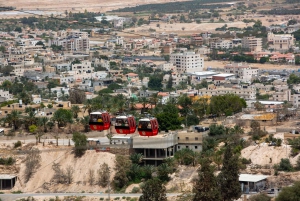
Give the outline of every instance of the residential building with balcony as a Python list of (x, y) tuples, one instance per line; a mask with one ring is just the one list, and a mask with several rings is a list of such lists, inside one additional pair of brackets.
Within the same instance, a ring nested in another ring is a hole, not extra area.
[(170, 55), (170, 62), (174, 64), (178, 73), (192, 73), (196, 72), (203, 71), (204, 63), (204, 59), (199, 55), (201, 54), (197, 54), (194, 52), (186, 52), (184, 53), (174, 53)]

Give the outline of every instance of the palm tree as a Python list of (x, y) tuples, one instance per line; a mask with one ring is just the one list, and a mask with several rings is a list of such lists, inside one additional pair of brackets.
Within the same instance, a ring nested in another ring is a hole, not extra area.
[(38, 124), (39, 126), (43, 126), (45, 128), (43, 129), (45, 133), (46, 131), (47, 133), (47, 124), (49, 120), (47, 117), (42, 117), (38, 119)]
[(139, 99), (139, 103), (142, 103), (143, 109), (142, 107), (141, 113), (144, 113), (146, 110), (146, 106), (149, 101), (148, 100), (146, 97), (140, 97)]
[(133, 162), (131, 163), (137, 164), (141, 163), (143, 158), (143, 155), (140, 153), (135, 153), (130, 155), (130, 160)]
[(79, 106), (75, 105), (74, 104), (71, 108), (71, 110), (73, 114), (73, 118), (76, 118), (74, 119), (78, 118), (78, 114), (80, 111), (80, 110)]
[(128, 107), (129, 111), (131, 111), (135, 110), (135, 106), (136, 100), (134, 97), (130, 97), (128, 100), (128, 104), (129, 108)]
[(84, 126), (84, 131), (87, 132), (88, 132), (90, 127), (89, 126), (89, 116), (86, 116), (80, 119), (80, 123)]
[(153, 104), (156, 108), (156, 106), (159, 100), (158, 94), (156, 93), (152, 94), (152, 96), (150, 97), (151, 109)]
[(34, 109), (30, 107), (28, 107), (25, 109), (25, 113), (28, 115), (24, 118), (25, 126), (28, 130), (29, 126), (34, 125), (38, 122), (37, 121), (36, 114)]
[(11, 114), (8, 114), (6, 118), (5, 122), (8, 123), (13, 126), (13, 129), (16, 130), (21, 124), (21, 112), (20, 112), (16, 110), (12, 110)]
[(93, 108), (92, 107), (92, 101), (93, 100), (90, 99), (86, 100), (84, 107), (84, 114), (87, 110), (88, 112), (89, 116), (90, 114), (91, 113)]

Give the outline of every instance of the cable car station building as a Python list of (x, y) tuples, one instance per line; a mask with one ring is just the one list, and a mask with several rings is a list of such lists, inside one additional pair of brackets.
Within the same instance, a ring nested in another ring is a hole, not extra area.
[(143, 160), (145, 165), (156, 165), (154, 166), (160, 165), (163, 161), (165, 159), (169, 157), (174, 156), (174, 154), (177, 150), (176, 145), (177, 147), (178, 142), (177, 133), (169, 132), (171, 133), (161, 134), (154, 136), (146, 137), (148, 136), (134, 136), (133, 139), (133, 149), (134, 149), (136, 153), (140, 153), (143, 154)]

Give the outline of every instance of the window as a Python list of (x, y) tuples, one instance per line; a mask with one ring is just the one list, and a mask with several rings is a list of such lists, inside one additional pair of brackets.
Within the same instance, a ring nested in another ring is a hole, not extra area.
[(184, 138), (187, 140), (189, 140), (189, 137)]
[(195, 137), (195, 140), (198, 140), (198, 137)]
[(178, 149), (180, 149), (180, 146), (178, 146)]
[(178, 141), (180, 138), (181, 137), (178, 137)]
[(198, 146), (195, 146), (195, 149), (198, 149)]

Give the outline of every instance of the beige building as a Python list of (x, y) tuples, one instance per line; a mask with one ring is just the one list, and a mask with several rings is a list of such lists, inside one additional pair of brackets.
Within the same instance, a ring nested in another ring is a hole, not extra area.
[(202, 150), (202, 146), (203, 136), (204, 132), (198, 133), (199, 132), (195, 132), (181, 131), (182, 132), (178, 132), (178, 141), (177, 150), (186, 149), (190, 149), (197, 152), (201, 152)]
[(293, 35), (291, 34), (275, 34), (271, 32), (269, 33), (268, 34), (268, 42), (270, 43), (270, 47), (277, 51), (286, 51), (293, 47), (295, 43), (295, 39)]
[(217, 87), (219, 88), (211, 89), (200, 89), (199, 91), (199, 95), (202, 96), (213, 96), (229, 94), (233, 94), (245, 99), (250, 100), (254, 100), (256, 97), (256, 90), (253, 88), (231, 88)]
[(262, 51), (262, 38), (250, 37), (243, 37), (242, 42), (242, 48), (249, 49), (251, 51)]
[(240, 78), (243, 82), (251, 82), (253, 77), (257, 76), (258, 74), (258, 70), (257, 68), (253, 68), (249, 65), (245, 63), (234, 63), (230, 64), (227, 64), (224, 68), (225, 73), (232, 73), (236, 75), (236, 77)]

